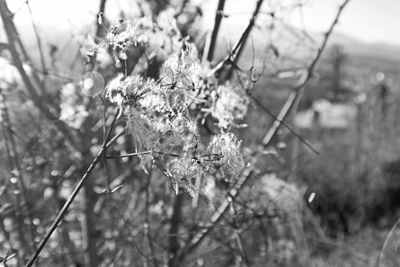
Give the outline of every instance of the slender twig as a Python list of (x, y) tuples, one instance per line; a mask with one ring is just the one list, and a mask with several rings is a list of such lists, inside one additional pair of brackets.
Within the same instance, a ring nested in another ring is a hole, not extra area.
[(178, 11), (174, 14), (174, 18), (176, 19), (181, 15), (182, 15), (186, 7), (189, 2), (189, 0), (183, 0), (180, 6)]
[[(105, 8), (107, 0), (100, 0), (99, 11), (97, 16), (102, 16), (104, 20), (104, 16)], [(103, 25), (100, 25), (100, 23), (97, 23), (96, 29), (96, 37), (100, 37)], [(97, 18), (96, 21), (97, 22)]]
[(263, 0), (258, 0), (255, 9), (249, 22), (247, 27), (241, 37), (236, 47), (236, 52), (234, 49), (233, 53), (234, 57), (232, 58), (231, 67), (228, 71), (225, 78), (226, 79), (230, 78), (232, 74), (232, 70), (233, 70), (232, 66), (236, 66), (241, 55), (246, 44), (246, 42), (254, 26), (257, 17), (260, 11), (261, 7), (263, 3)]
[(208, 61), (212, 61), (214, 55), (216, 43), (217, 43), (217, 39), (220, 26), (223, 16), (225, 1), (226, 0), (219, 0), (215, 16), (214, 26), (212, 31), (211, 38), (208, 48), (206, 48), (207, 54), (207, 59)]
[(3, 119), (2, 125), (6, 131), (4, 134), (6, 138), (6, 142), (8, 141), (9, 145), (7, 149), (9, 153), (11, 171), (16, 170), (14, 174), (18, 179), (18, 185), (21, 192), (20, 197), (22, 202), (20, 203), (23, 215), (29, 222), (29, 227), (31, 239), (31, 245), (30, 250), (35, 244), (34, 240), (35, 236), (35, 232), (32, 215), (28, 205), (27, 196), (27, 187), (24, 180), (24, 176), (22, 170), (19, 153), (17, 149), (17, 146), (15, 141), (8, 109), (7, 100), (5, 95), (0, 89), (0, 97), (2, 98), (3, 104), (1, 110), (2, 114), (1, 119)]
[(179, 248), (180, 250), (179, 237), (178, 235), (181, 222), (182, 210), (183, 205), (184, 201), (184, 194), (181, 192), (176, 195), (172, 214), (170, 221), (169, 239), (168, 250), (169, 257), (168, 266), (170, 267), (179, 266), (180, 260), (178, 256)]
[[(19, 256), (23, 257), (25, 253), (25, 250), (29, 250), (25, 248), (28, 242), (25, 238), (23, 231), (24, 227), (23, 218), (21, 218), (21, 213), (20, 213), (18, 208), (21, 204), (20, 196), (18, 194), (16, 195), (15, 196), (15, 208), (16, 206), (15, 214), (18, 227), (17, 228), (18, 237), (20, 242), (21, 242), (20, 246), (21, 250), (19, 253), (20, 254)], [(10, 170), (14, 169), (14, 164), (13, 157), (8, 139), (8, 136), (4, 127), (2, 127), (2, 129), (4, 140), (9, 166)], [(18, 189), (16, 185), (14, 185), (14, 189)], [(2, 125), (3, 126), (3, 122)]]
[[(230, 195), (219, 207), (214, 214), (210, 217), (210, 226), (202, 229), (188, 241), (184, 249), (180, 250), (179, 256), (182, 260), (186, 255), (190, 253), (199, 246), (204, 238), (206, 238), (212, 230), (215, 224), (219, 222), (222, 218), (225, 213), (228, 209), (230, 204), (234, 198), (238, 195), (241, 190), (246, 182), (254, 175), (254, 171), (247, 168), (241, 176), (240, 176), (236, 185), (229, 193)], [(329, 36), (333, 31), (334, 27), (337, 23), (341, 13), (344, 8), (350, 0), (345, 0), (343, 4), (339, 8), (338, 12), (328, 31), (316, 57), (308, 69), (308, 74), (306, 80), (310, 79), (315, 66), (321, 55), (326, 45), (327, 40)], [(283, 116), (281, 115), (282, 111), (278, 116), (279, 121), (283, 121), (287, 115)], [(300, 88), (303, 88), (307, 83), (306, 81), (303, 81)], [(274, 129), (272, 135), (268, 135), (272, 138), (278, 129)], [(289, 96), (289, 100), (290, 99), (294, 98)], [(268, 140), (267, 139), (268, 143), (272, 140)]]
[(256, 98), (253, 96), (249, 94), (248, 93), (249, 98), (255, 102), (262, 110), (271, 116), (274, 120), (275, 121), (279, 121), (280, 124), (284, 126), (297, 138), (312, 151), (317, 154), (319, 155), (320, 154), (318, 150), (317, 150), (303, 137), (294, 130), (290, 125), (283, 121), (280, 121), (278, 117), (276, 116), (267, 108)]
[(234, 229), (234, 233), (236, 237), (236, 242), (237, 240), (239, 250), (241, 255), (241, 258), (244, 260), (245, 266), (249, 267), (250, 266), (249, 259), (246, 252), (244, 248), (242, 237), (241, 237), (238, 225), (236, 218), (237, 218), (237, 211), (235, 207), (234, 203), (231, 203), (231, 206), (233, 210), (234, 214), (234, 225), (235, 223)]
[(349, 0), (345, 0), (341, 5), (338, 10), (336, 15), (330, 27), (326, 33), (322, 42), (315, 57), (309, 66), (307, 70), (305, 75), (300, 80), (300, 82), (289, 95), (277, 117), (277, 118), (264, 137), (262, 142), (264, 146), (268, 146), (272, 140), (279, 128), (281, 124), (288, 116), (293, 107), (296, 106), (301, 97), (304, 92), (305, 88), (313, 74), (315, 67), (321, 56), (325, 48), (329, 38), (339, 20), (341, 14), (346, 5), (351, 1)]
[(150, 252), (150, 257), (151, 255), (153, 266), (158, 267), (158, 264), (156, 260), (153, 241), (151, 234), (151, 227), (149, 214), (150, 202), (150, 188), (151, 180), (153, 172), (153, 166), (151, 166), (147, 180), (145, 187), (145, 207), (144, 211), (145, 213), (145, 217), (144, 232), (146, 236)]
[(246, 41), (253, 27), (260, 9), (263, 2), (263, 0), (258, 0), (256, 7), (250, 20), (246, 28), (237, 42), (234, 47), (223, 60), (216, 65), (208, 74), (208, 75), (212, 75), (222, 70), (225, 65), (229, 63), (233, 66), (235, 66), (237, 61), (238, 52), (244, 44)]
[(188, 241), (186, 246), (180, 252), (179, 256), (182, 261), (184, 257), (198, 247), (204, 239), (214, 228), (217, 223), (221, 220), (223, 216), (229, 208), (230, 204), (239, 193), (249, 179), (255, 175), (255, 171), (248, 168), (243, 171), (241, 176), (233, 189), (229, 191), (229, 196), (218, 208), (211, 217), (209, 221), (209, 226), (204, 228), (200, 229), (198, 233), (196, 234)]
[[(41, 64), (44, 75), (47, 75), (47, 69), (43, 50), (42, 43), (37, 26), (34, 20), (33, 14), (29, 1), (26, 1), (26, 3), (30, 16), (31, 22), (34, 32), (36, 39), (37, 45), (38, 47)], [(41, 86), (43, 86), (43, 80), (41, 83)]]
[(136, 156), (147, 155), (152, 153), (152, 151), (141, 151), (143, 152), (127, 153), (129, 154), (117, 155), (113, 156), (109, 155), (105, 156), (106, 159), (118, 159), (123, 158)]
[(70, 145), (79, 151), (79, 147), (76, 143), (75, 139), (72, 134), (69, 128), (54, 114), (50, 110), (45, 104), (46, 102), (41, 98), (31, 80), (25, 70), (22, 63), (17, 50), (14, 44), (19, 41), (16, 38), (16, 34), (14, 30), (15, 27), (12, 20), (12, 14), (8, 8), (5, 0), (0, 0), (0, 15), (2, 19), (4, 28), (8, 39), (8, 48), (11, 53), (13, 60), (15, 66), (20, 74), (28, 92), (32, 100), (41, 112), (48, 120), (54, 124), (54, 125), (65, 138)]
[[(108, 155), (104, 157), (107, 159), (117, 159), (129, 157), (145, 155), (153, 154), (154, 157), (156, 155), (154, 154), (164, 155), (174, 157), (182, 157), (183, 155), (172, 153), (159, 151), (153, 150), (147, 150), (149, 151), (144, 151), (119, 155)], [(189, 157), (195, 160), (209, 161), (213, 161), (221, 158), (223, 156), (219, 154), (203, 154), (205, 155), (195, 156), (194, 156)]]
[(53, 222), (46, 232), (46, 233), (39, 244), (35, 252), (25, 266), (26, 267), (31, 267), (34, 263), (50, 238), (53, 233), (57, 228), (63, 219), (67, 212), (69, 208), (75, 199), (87, 179), (93, 171), (98, 163), (99, 163), (105, 154), (106, 149), (121, 135), (121, 133), (116, 135), (110, 140), (109, 139), (119, 112), (119, 109), (110, 126), (109, 130), (100, 150), (78, 183), (75, 187), (73, 191)]

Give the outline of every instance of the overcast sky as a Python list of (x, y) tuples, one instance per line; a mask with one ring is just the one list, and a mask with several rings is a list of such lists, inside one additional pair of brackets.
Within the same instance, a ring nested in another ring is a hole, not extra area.
[[(371, 43), (376, 42), (382, 42), (400, 45), (400, 0), (351, 0), (343, 15), (336, 30), (345, 34), (362, 41)], [(46, 24), (77, 28), (85, 23), (90, 23), (98, 7), (99, 0), (30, 0), (34, 15), (39, 25)], [(289, 20), (295, 25), (300, 25), (305, 24), (306, 29), (313, 31), (325, 31), (331, 22), (341, 1), (337, 0), (305, 0), (306, 4), (303, 10), (303, 20), (300, 10), (291, 14)], [(240, 22), (247, 23), (249, 17), (245, 14), (250, 14), (255, 6), (256, 0), (226, 0), (226, 12), (238, 13), (242, 14), (235, 16), (236, 23)], [(29, 14), (23, 4), (26, 0), (7, 0), (12, 10), (19, 10), (16, 17), (18, 23), (28, 23)], [(213, 20), (213, 14), (218, 0), (206, 0), (204, 6), (206, 24), (211, 27)], [(135, 8), (132, 0), (109, 0), (108, 12), (115, 14), (114, 10), (126, 3), (130, 3), (130, 8)], [(293, 2), (293, 0), (266, 0), (263, 7), (264, 10), (268, 11), (268, 3), (275, 2), (287, 4)]]

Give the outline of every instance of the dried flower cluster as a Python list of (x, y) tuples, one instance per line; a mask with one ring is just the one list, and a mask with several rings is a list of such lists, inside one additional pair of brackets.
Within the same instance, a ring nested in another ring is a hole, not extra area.
[(228, 128), (229, 125), (234, 125), (235, 120), (239, 120), (244, 118), (247, 113), (247, 109), (249, 102), (245, 95), (241, 92), (239, 88), (227, 84), (218, 86), (216, 90), (211, 93), (212, 104), (211, 109), (211, 115), (218, 120), (218, 126), (221, 128)]
[[(162, 151), (165, 169), (164, 173), (169, 177), (175, 190), (182, 188), (193, 196), (202, 191), (198, 186), (198, 181), (203, 181), (218, 173), (224, 177), (230, 179), (237, 176), (244, 166), (243, 160), (240, 152), (240, 141), (231, 133), (226, 132), (230, 126), (235, 126), (235, 120), (243, 119), (247, 111), (248, 101), (240, 89), (228, 84), (218, 86), (210, 80), (216, 79), (207, 75), (207, 67), (202, 66), (199, 61), (196, 46), (181, 37), (175, 23), (164, 23), (168, 20), (175, 21), (165, 14), (160, 19), (159, 23), (153, 23), (148, 18), (135, 20), (131, 23), (123, 22), (111, 27), (105, 39), (98, 44), (92, 43), (92, 51), (94, 56), (100, 47), (107, 47), (111, 52), (115, 61), (128, 60), (127, 51), (132, 48), (141, 47), (147, 55), (164, 58), (164, 62), (159, 71), (159, 76), (157, 80), (133, 73), (129, 75), (119, 74), (106, 85), (105, 97), (112, 103), (118, 106), (127, 120), (127, 129), (134, 139), (134, 143), (137, 151)], [(217, 126), (222, 133), (212, 137), (208, 145), (204, 147), (198, 128), (198, 122), (202, 121), (200, 115), (211, 115), (218, 120)], [(195, 120), (192, 114), (197, 115)]]

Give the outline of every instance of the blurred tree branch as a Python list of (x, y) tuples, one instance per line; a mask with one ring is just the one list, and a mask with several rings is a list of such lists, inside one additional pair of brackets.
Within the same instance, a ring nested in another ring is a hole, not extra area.
[(319, 48), (315, 57), (307, 69), (304, 75), (301, 77), (300, 82), (292, 91), (289, 95), (279, 113), (276, 119), (264, 137), (262, 141), (264, 146), (268, 146), (272, 140), (279, 128), (282, 123), (288, 116), (291, 110), (294, 110), (298, 104), (302, 96), (309, 81), (312, 77), (314, 72), (315, 67), (319, 60), (327, 44), (329, 38), (338, 22), (343, 10), (350, 1), (351, 0), (345, 0), (339, 7), (335, 17), (328, 30), (325, 34), (322, 42)]
[(209, 45), (209, 46), (206, 51), (208, 50), (207, 55), (207, 60), (211, 62), (213, 58), (217, 41), (218, 34), (220, 26), (223, 16), (225, 1), (226, 0), (219, 0), (217, 10), (215, 15), (215, 19), (214, 26), (212, 32), (211, 39)]
[(69, 208), (84, 185), (86, 181), (93, 171), (97, 165), (103, 158), (108, 147), (115, 142), (116, 139), (121, 136), (124, 132), (115, 135), (114, 137), (110, 138), (112, 132), (114, 128), (115, 122), (117, 119), (117, 115), (119, 112), (118, 110), (109, 128), (106, 138), (103, 143), (100, 150), (84, 174), (81, 178), (61, 210), (56, 217), (39, 244), (37, 249), (28, 262), (24, 267), (31, 267), (35, 262), (48, 241), (53, 233), (58, 227), (62, 221), (67, 212)]
[(58, 119), (58, 118), (46, 105), (46, 103), (42, 97), (38, 94), (37, 90), (28, 75), (24, 68), (18, 52), (15, 45), (18, 40), (16, 40), (17, 33), (16, 33), (14, 24), (12, 18), (13, 18), (12, 14), (8, 8), (5, 0), (0, 0), (0, 15), (2, 19), (4, 28), (8, 39), (8, 49), (10, 52), (15, 66), (20, 74), (28, 92), (32, 100), (41, 112), (59, 131), (63, 135), (67, 141), (73, 148), (78, 149), (76, 141), (71, 131), (64, 122)]

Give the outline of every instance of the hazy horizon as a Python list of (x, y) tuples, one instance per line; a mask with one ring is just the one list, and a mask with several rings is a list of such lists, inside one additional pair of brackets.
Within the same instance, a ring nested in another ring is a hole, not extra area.
[[(371, 0), (352, 0), (344, 11), (335, 31), (365, 43), (371, 44), (378, 43), (400, 46), (400, 37), (397, 33), (396, 27), (400, 24), (400, 18), (396, 14), (400, 9), (400, 1), (390, 0), (375, 1)], [(54, 27), (66, 28), (71, 27), (75, 29), (86, 24), (94, 22), (99, 0), (88, 0), (84, 1), (72, 0), (66, 1), (38, 0), (31, 0), (30, 3), (35, 20), (38, 25), (45, 25), (51, 21)], [(285, 14), (288, 23), (298, 27), (303, 27), (310, 32), (324, 32), (328, 28), (334, 17), (338, 7), (342, 1), (334, 0), (317, 1), (313, 0), (305, 0), (303, 4), (303, 9), (298, 8), (290, 14)], [(250, 5), (248, 0), (236, 0), (234, 1), (226, 1), (225, 13), (233, 15), (226, 19), (226, 23), (230, 23), (238, 26), (246, 24), (256, 2), (255, 0)], [(17, 11), (15, 18), (18, 25), (30, 25), (30, 17), (24, 1), (7, 1), (12, 11)], [(107, 17), (118, 18), (118, 9), (125, 7), (135, 10), (135, 4), (126, 0), (119, 0), (107, 3)], [(207, 28), (211, 28), (214, 20), (214, 15), (217, 1), (213, 0), (201, 1), (204, 8), (204, 22)], [(263, 4), (263, 11), (269, 11), (269, 3), (278, 3), (283, 6), (294, 2), (290, 0), (278, 1), (274, 0)]]

